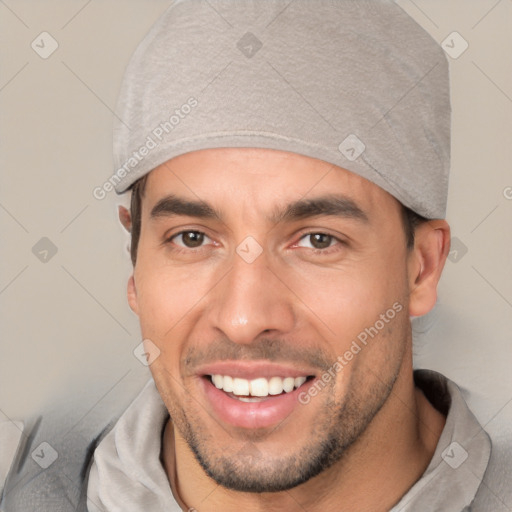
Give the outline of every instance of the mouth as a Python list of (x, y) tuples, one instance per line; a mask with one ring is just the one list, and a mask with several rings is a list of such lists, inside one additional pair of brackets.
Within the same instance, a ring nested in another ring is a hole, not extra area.
[(216, 419), (227, 425), (248, 429), (257, 429), (275, 427), (293, 413), (304, 406), (298, 400), (299, 394), (306, 391), (317, 378), (312, 372), (305, 370), (241, 362), (230, 364), (220, 364), (205, 371), (200, 374), (200, 383), (208, 405)]
[(286, 377), (274, 376), (268, 379), (264, 377), (260, 377), (251, 380), (225, 375), (215, 374), (207, 376), (216, 388), (228, 394), (231, 398), (246, 402), (250, 402), (255, 403), (260, 402), (265, 398), (278, 396), (286, 393), (290, 393), (299, 388), (310, 378), (315, 378), (311, 376)]

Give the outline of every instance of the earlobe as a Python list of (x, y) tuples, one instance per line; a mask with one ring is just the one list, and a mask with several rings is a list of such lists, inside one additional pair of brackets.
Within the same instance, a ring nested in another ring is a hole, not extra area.
[(410, 292), (409, 315), (414, 316), (421, 316), (427, 313), (434, 307), (437, 297), (437, 286), (448, 255), (450, 242), (450, 228), (446, 221), (442, 220), (427, 221), (416, 228), (414, 246), (409, 257), (409, 288)]
[(132, 226), (131, 215), (129, 211), (125, 206), (119, 205), (118, 207), (118, 211), (119, 219), (124, 228), (129, 232), (131, 232)]
[(129, 305), (133, 312), (138, 316), (138, 303), (137, 292), (134, 277), (132, 273), (128, 281), (127, 288), (127, 296)]

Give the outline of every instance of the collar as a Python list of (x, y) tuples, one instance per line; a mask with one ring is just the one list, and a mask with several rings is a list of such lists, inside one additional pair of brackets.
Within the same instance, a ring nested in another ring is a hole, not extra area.
[(460, 512), (470, 505), (475, 497), (487, 467), (491, 451), (491, 440), (468, 407), (457, 385), (438, 372), (430, 370), (415, 370), (414, 375), (415, 384), (425, 395), (435, 408), (447, 416), (445, 425), (430, 463), (422, 476), (393, 508), (390, 512), (412, 512), (418, 510), (427, 510), (449, 512)]
[[(161, 461), (161, 446), (162, 434), (169, 415), (152, 378), (121, 417), (111, 432), (105, 437), (96, 450), (90, 472), (87, 492), (89, 512), (139, 512), (146, 509), (155, 512), (180, 512), (182, 503), (173, 493)], [(488, 464), (491, 450), (490, 439), (469, 409), (458, 387), (451, 381), (439, 373), (428, 370), (415, 370), (414, 375), (415, 383), (435, 407), (448, 417), (433, 457), (424, 474), (393, 508), (390, 512), (411, 512), (419, 510), (442, 510), (446, 512), (460, 512), (472, 502), (477, 492)]]
[(160, 458), (162, 434), (169, 415), (152, 378), (121, 417), (115, 426), (100, 443), (94, 453), (94, 457), (89, 474), (87, 493), (87, 505), (89, 512), (139, 512), (144, 509), (153, 512), (182, 512), (172, 493), (171, 487)]

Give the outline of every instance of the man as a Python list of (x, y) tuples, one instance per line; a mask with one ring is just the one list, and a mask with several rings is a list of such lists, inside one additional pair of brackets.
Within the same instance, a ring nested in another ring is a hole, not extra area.
[(108, 182), (120, 193), (132, 189), (131, 211), (120, 208), (121, 222), (131, 232), (134, 272), (128, 283), (129, 306), (138, 315), (152, 379), (114, 427), (105, 431), (85, 474), (81, 509), (90, 511), (239, 510), (497, 511), (492, 493), (481, 483), (490, 461), (490, 440), (467, 407), (457, 386), (436, 372), (412, 370), (411, 317), (425, 315), (436, 303), (436, 289), (449, 250), (450, 230), (444, 219), (448, 184), (450, 111), (447, 61), (440, 47), (392, 1), (231, 1), (210, 3), (187, 0), (173, 3), (141, 44), (128, 67), (120, 98), (115, 139), (116, 172)]

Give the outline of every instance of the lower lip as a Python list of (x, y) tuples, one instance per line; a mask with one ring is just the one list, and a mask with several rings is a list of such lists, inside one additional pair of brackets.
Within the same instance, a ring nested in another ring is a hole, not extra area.
[(306, 391), (315, 380), (309, 380), (300, 387), (291, 392), (263, 398), (260, 402), (244, 402), (237, 399), (233, 398), (223, 391), (215, 387), (209, 378), (201, 378), (204, 391), (215, 415), (223, 422), (231, 425), (237, 427), (249, 429), (268, 428), (277, 425), (283, 421), (298, 407), (302, 407), (302, 405), (298, 400), (299, 393)]

